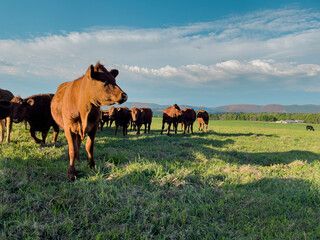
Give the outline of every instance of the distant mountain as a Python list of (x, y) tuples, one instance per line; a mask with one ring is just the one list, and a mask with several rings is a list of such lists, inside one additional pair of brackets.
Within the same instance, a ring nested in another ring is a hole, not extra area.
[[(305, 105), (281, 105), (277, 104), (261, 105), (239, 104), (234, 105), (229, 105), (217, 107), (189, 106), (191, 105), (179, 105), (182, 110), (187, 107), (191, 107), (197, 111), (200, 109), (205, 110), (210, 113), (240, 112), (249, 113), (251, 112), (258, 113), (264, 112), (269, 113), (275, 112), (279, 113), (320, 113), (320, 105), (313, 105), (309, 104)], [(135, 107), (137, 108), (148, 107), (152, 109), (155, 115), (161, 114), (164, 109), (173, 105), (162, 105), (151, 103), (130, 102), (126, 102), (120, 106), (131, 108)], [(104, 109), (108, 109), (110, 107), (103, 107)], [(115, 107), (119, 107), (119, 105), (114, 105)]]

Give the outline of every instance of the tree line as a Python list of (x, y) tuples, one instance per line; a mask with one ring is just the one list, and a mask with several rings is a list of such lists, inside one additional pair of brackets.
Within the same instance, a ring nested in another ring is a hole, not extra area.
[(319, 124), (320, 122), (320, 114), (316, 113), (245, 113), (239, 112), (241, 113), (213, 113), (215, 114), (210, 113), (209, 116), (211, 120), (239, 120), (258, 121), (262, 121), (271, 122), (283, 120), (303, 120), (307, 123), (315, 123)]

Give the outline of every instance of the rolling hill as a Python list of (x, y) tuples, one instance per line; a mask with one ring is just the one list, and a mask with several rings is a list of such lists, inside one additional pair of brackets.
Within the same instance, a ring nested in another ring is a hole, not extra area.
[[(289, 113), (320, 113), (320, 105), (314, 105), (310, 104), (304, 105), (284, 105), (276, 104), (262, 105), (240, 104), (233, 105), (228, 105), (217, 107), (189, 106), (191, 105), (178, 105), (183, 109), (187, 107), (191, 107), (197, 111), (201, 109), (205, 110), (210, 113), (214, 113), (237, 112), (242, 112), (247, 113), (252, 112), (259, 113), (263, 112), (270, 113), (274, 112)], [(125, 106), (129, 108), (136, 107), (138, 108), (147, 107), (151, 108), (156, 115), (162, 113), (164, 109), (171, 105), (163, 105), (151, 103), (131, 102), (126, 102), (120, 106)], [(103, 108), (108, 109), (108, 106)], [(114, 105), (117, 107), (118, 105)]]

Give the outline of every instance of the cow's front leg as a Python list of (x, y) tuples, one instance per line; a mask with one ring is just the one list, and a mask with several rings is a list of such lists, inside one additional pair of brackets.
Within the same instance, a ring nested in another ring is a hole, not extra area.
[(70, 166), (68, 170), (68, 178), (73, 181), (75, 180), (76, 173), (75, 166), (75, 158), (76, 154), (79, 154), (79, 150), (74, 144), (76, 138), (76, 134), (72, 133), (70, 129), (64, 129), (65, 131), (65, 135), (67, 139), (69, 148), (69, 154)]
[(41, 143), (45, 144), (46, 138), (48, 134), (48, 131), (43, 131), (42, 134), (42, 142)]
[(117, 135), (118, 125), (119, 124), (115, 123), (115, 131), (114, 135), (116, 136)]
[(7, 131), (6, 142), (8, 142), (9, 144), (10, 140), (10, 136), (12, 128), (12, 122), (10, 117), (8, 117), (6, 118), (7, 122)]
[(167, 135), (169, 136), (170, 135), (170, 131), (171, 123), (172, 122), (168, 123)]
[(94, 143), (95, 137), (98, 127), (98, 125), (96, 125), (88, 134), (88, 136), (86, 144), (86, 150), (88, 154), (88, 161), (90, 168), (94, 168), (95, 166), (95, 162), (93, 156)]

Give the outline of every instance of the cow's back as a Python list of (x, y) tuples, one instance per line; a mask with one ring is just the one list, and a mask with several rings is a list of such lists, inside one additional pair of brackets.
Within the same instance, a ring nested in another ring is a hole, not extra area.
[(190, 108), (186, 108), (185, 110), (184, 108), (184, 113), (186, 114), (184, 114), (186, 119), (185, 120), (192, 122), (194, 122), (196, 119), (196, 111), (195, 113), (194, 109)]
[(0, 100), (11, 101), (12, 98), (14, 98), (14, 96), (9, 90), (1, 89), (0, 87)]
[(28, 109), (27, 113), (25, 117), (25, 121), (26, 119), (34, 129), (38, 130), (42, 130), (48, 128), (52, 125), (54, 120), (53, 120), (50, 107), (52, 99), (54, 95), (55, 94), (37, 94), (39, 95), (34, 95), (26, 98), (23, 100), (29, 101), (27, 100), (31, 99), (35, 102), (32, 104), (33, 105), (28, 107)]
[(203, 123), (208, 124), (209, 118), (209, 117), (208, 113), (204, 110), (199, 110), (197, 114), (197, 116), (199, 123)]

